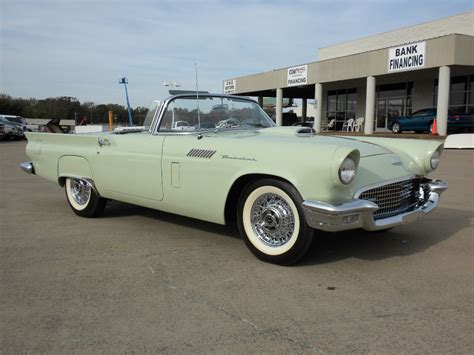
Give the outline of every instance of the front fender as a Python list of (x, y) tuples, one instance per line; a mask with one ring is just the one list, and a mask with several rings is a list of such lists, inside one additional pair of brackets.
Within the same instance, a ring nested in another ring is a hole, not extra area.
[(438, 150), (441, 154), (443, 150), (443, 143), (439, 141), (426, 140), (404, 139), (383, 138), (373, 137), (355, 137), (355, 139), (376, 144), (388, 149), (399, 156), (405, 166), (415, 175), (420, 175), (424, 176), (434, 170), (430, 168), (429, 160), (434, 152)]

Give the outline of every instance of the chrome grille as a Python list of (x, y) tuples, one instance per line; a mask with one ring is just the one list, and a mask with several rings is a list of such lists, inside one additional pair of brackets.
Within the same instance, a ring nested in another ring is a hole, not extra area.
[(408, 180), (391, 183), (365, 191), (360, 194), (359, 199), (369, 200), (377, 204), (379, 208), (374, 214), (374, 219), (381, 219), (396, 215), (413, 209), (418, 203), (420, 199), (420, 182), (416, 179), (410, 179)]

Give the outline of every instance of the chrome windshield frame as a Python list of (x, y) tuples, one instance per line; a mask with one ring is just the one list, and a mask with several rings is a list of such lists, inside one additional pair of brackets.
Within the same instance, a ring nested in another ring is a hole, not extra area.
[[(152, 124), (150, 128), (150, 133), (153, 135), (183, 135), (211, 133), (217, 129), (213, 129), (198, 131), (193, 131), (191, 132), (187, 131), (165, 132), (159, 132), (159, 128), (164, 115), (170, 103), (175, 100), (181, 98), (194, 98), (198, 99), (207, 98), (220, 98), (235, 99), (250, 102), (256, 104), (266, 114), (256, 101), (246, 97), (236, 95), (218, 94), (207, 93), (198, 95), (194, 94), (183, 94), (171, 96), (165, 99), (155, 114)], [(275, 126), (275, 124), (272, 119), (268, 116), (270, 122)]]

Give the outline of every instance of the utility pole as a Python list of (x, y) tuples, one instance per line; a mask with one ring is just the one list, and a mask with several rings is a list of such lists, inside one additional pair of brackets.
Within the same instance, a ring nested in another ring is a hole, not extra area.
[(119, 82), (119, 84), (124, 84), (125, 90), (126, 99), (128, 111), (129, 120), (129, 124), (130, 128), (133, 124), (132, 121), (132, 115), (129, 100), (127, 86), (128, 81), (126, 77), (122, 77)]

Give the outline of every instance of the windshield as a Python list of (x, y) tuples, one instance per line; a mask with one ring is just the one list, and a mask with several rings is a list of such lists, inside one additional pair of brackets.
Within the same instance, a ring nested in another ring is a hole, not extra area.
[(200, 131), (222, 129), (234, 129), (265, 128), (274, 126), (273, 122), (257, 103), (243, 99), (227, 97), (211, 97), (207, 96), (199, 97), (199, 101), (194, 95), (189, 97), (179, 97), (171, 101), (168, 105), (163, 115), (159, 130), (160, 132), (175, 131)]
[(16, 116), (6, 116), (5, 118), (11, 122), (19, 123), (23, 123), (23, 118), (18, 116), (14, 117)]
[(152, 102), (146, 115), (143, 125), (146, 129), (149, 129), (151, 125), (156, 112), (159, 109), (160, 105), (161, 105), (159, 100), (156, 100)]

